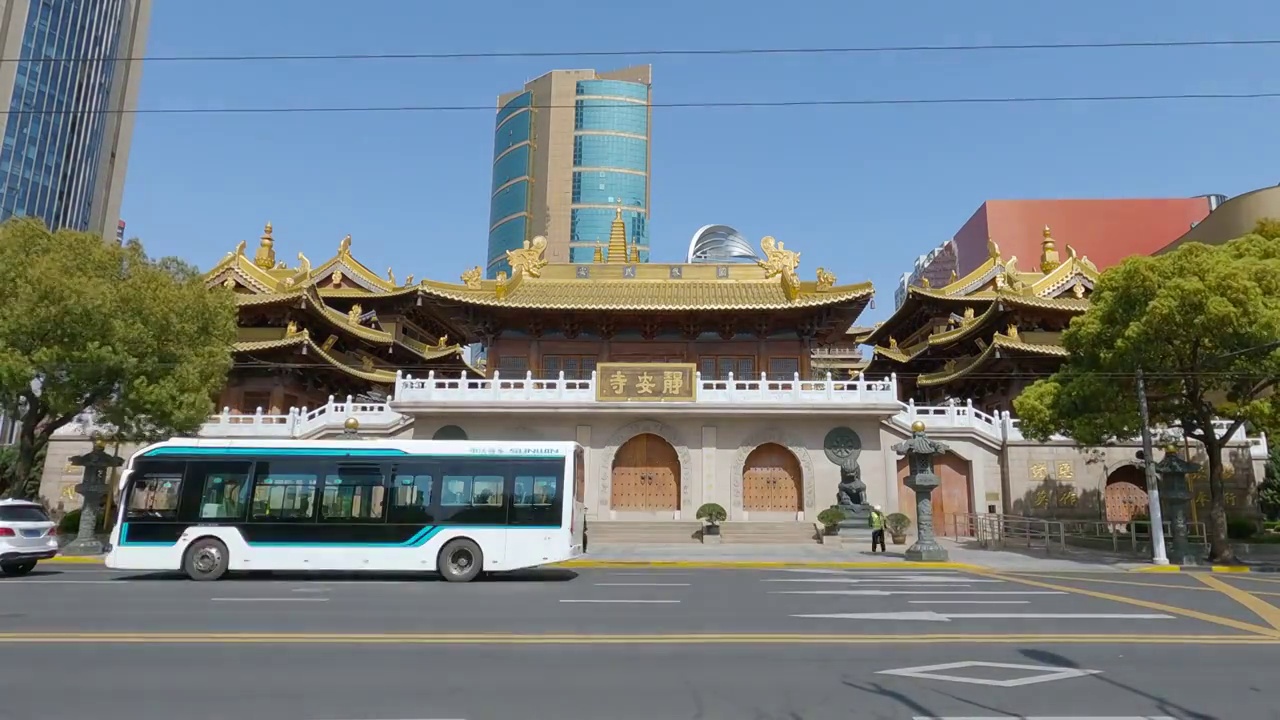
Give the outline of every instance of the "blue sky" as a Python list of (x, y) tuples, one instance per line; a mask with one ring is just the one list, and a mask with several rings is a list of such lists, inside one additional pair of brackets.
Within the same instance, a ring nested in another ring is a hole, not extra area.
[[(893, 287), (916, 257), (949, 238), (984, 200), (1000, 198), (1188, 196), (1214, 192), (1235, 194), (1280, 181), (1276, 100), (767, 109), (654, 109), (651, 236), (654, 261), (680, 261), (692, 232), (705, 223), (731, 223), (755, 242), (768, 233), (801, 252), (804, 278), (823, 265), (845, 282), (874, 281), (878, 304), (863, 320), (881, 320), (892, 307)], [(1280, 4), (1273, 0), (1078, 0), (1070, 3), (1018, 0), (805, 1), (754, 4), (724, 0), (651, 0), (645, 3), (401, 0), (224, 0), (214, 3), (156, 1), (147, 53), (152, 56), (299, 53), (640, 50), (666, 48), (901, 45), (1264, 38), (1280, 27)], [(493, 111), (472, 112), (234, 115), (140, 115), (136, 124), (124, 209), (128, 235), (140, 237), (153, 254), (177, 254), (208, 268), (243, 239), (253, 248), (266, 220), (274, 222), (279, 256), (292, 262), (299, 250), (318, 264), (350, 233), (355, 255), (376, 270), (454, 281), (463, 270), (485, 261)], [(267, 62), (148, 62), (139, 104), (145, 108), (394, 105), (493, 105), (497, 95), (551, 69), (654, 64), (654, 102), (1136, 94), (1279, 91), (1280, 46), (755, 57), (657, 57)]]

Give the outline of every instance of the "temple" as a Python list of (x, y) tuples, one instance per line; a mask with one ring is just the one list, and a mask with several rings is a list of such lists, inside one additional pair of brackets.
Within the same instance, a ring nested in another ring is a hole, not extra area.
[[(242, 244), (207, 275), (210, 289), (235, 291), (242, 325), (235, 366), (218, 412), (199, 433), (204, 437), (319, 438), (341, 435), (353, 419), (361, 436), (437, 439), (576, 441), (587, 450), (585, 499), (594, 542), (691, 542), (700, 537), (699, 506), (715, 502), (727, 510), (723, 542), (825, 542), (814, 523), (824, 508), (872, 503), (915, 517), (914, 494), (901, 481), (907, 470), (892, 449), (920, 422), (950, 449), (933, 464), (941, 483), (932, 500), (941, 533), (963, 532), (978, 513), (1067, 518), (1100, 523), (1129, 521), (1146, 501), (1136, 441), (1085, 449), (1064, 438), (1042, 443), (1023, 438), (1008, 406), (1021, 387), (1058, 367), (1066, 355), (1059, 339), (1070, 318), (1085, 311), (1099, 270), (1067, 246), (1064, 258), (1046, 229), (1038, 268), (1023, 272), (992, 243), (982, 266), (940, 288), (911, 287), (890, 319), (871, 329), (854, 325), (874, 295), (870, 283), (843, 284), (821, 267), (802, 280), (799, 252), (768, 236), (755, 262), (641, 263), (617, 217), (607, 245), (601, 242), (589, 263), (549, 263), (541, 236), (506, 254), (510, 270), (486, 280), (479, 266), (462, 273), (458, 283), (377, 275), (354, 259), (346, 238), (335, 257), (314, 269), (303, 255), (293, 269), (276, 259), (269, 225), (252, 259)], [(88, 418), (60, 429), (49, 449), (41, 492), (52, 505), (74, 500), (79, 474), (65, 459), (81, 451), (96, 428)], [(1231, 469), (1229, 509), (1248, 514), (1267, 453), (1266, 439), (1238, 431), (1223, 453)], [(1208, 502), (1203, 481), (1193, 481), (1196, 508)], [(869, 366), (859, 357), (860, 342), (875, 348)], [(464, 345), (478, 351), (473, 365), (463, 361)]]
[(343, 238), (334, 257), (314, 269), (304, 254), (298, 253), (296, 267), (277, 260), (271, 223), (267, 224), (253, 257), (249, 258), (243, 241), (205, 276), (209, 288), (230, 290), (235, 294), (239, 323), (233, 369), (218, 405), (235, 413), (282, 413), (290, 408), (322, 406), (334, 394), (386, 399), (399, 371), (451, 373), (457, 375), (471, 368), (462, 359), (463, 346), (449, 340), (460, 333), (441, 321), (419, 302), (412, 275), (399, 284), (390, 269), (384, 278), (357, 261), (350, 253), (351, 237)]
[(872, 377), (896, 375), (903, 399), (927, 405), (967, 402), (988, 413), (1012, 412), (1012, 400), (1029, 384), (1056, 371), (1067, 356), (1060, 338), (1072, 318), (1083, 313), (1099, 273), (1093, 263), (1066, 245), (1066, 260), (1061, 259), (1050, 229), (1045, 227), (1038, 267), (1022, 272), (1015, 257), (1004, 260), (994, 239), (989, 241), (987, 260), (963, 278), (952, 277), (946, 286), (932, 289), (927, 278), (920, 286), (910, 287), (892, 316), (869, 332), (861, 341), (873, 347), (873, 357), (864, 373)]

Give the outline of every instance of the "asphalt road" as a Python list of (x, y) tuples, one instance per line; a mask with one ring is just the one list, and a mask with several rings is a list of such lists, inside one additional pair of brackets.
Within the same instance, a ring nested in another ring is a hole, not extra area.
[(536, 571), (463, 585), (409, 577), (256, 577), (203, 584), (162, 576), (50, 565), (48, 571), (0, 584), (0, 719), (211, 720), (215, 718), (301, 720), (699, 719), (1128, 718), (1280, 720), (1273, 670), (1280, 657), (1280, 581), (1242, 576), (1140, 575), (981, 575), (927, 571), (639, 570)]

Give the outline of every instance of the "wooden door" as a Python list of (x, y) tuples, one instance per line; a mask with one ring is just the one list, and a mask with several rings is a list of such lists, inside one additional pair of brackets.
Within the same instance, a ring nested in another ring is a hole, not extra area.
[(680, 509), (680, 477), (678, 456), (674, 448), (660, 437), (650, 434), (643, 434), (632, 438), (618, 449), (613, 465), (611, 483), (611, 509), (624, 512), (647, 512), (676, 511)]
[(748, 512), (762, 512), (795, 513), (803, 510), (802, 499), (802, 472), (794, 455), (783, 446), (770, 443), (755, 448), (747, 458), (743, 469), (743, 509)]
[(1104, 503), (1107, 522), (1113, 523), (1126, 523), (1149, 516), (1149, 498), (1145, 488), (1145, 475), (1141, 468), (1130, 464), (1116, 469), (1108, 478), (1104, 493)]
[[(936, 535), (951, 535), (958, 524), (952, 515), (967, 515), (972, 513), (972, 486), (968, 462), (951, 452), (935, 458), (934, 472), (940, 477), (940, 486), (933, 493), (933, 504)], [(960, 527), (967, 527), (963, 517), (959, 521)]]

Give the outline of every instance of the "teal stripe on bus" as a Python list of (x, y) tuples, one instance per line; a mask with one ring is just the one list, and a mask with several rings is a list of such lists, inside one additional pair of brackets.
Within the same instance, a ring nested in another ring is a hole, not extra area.
[[(371, 542), (367, 543), (349, 542), (332, 543), (312, 542), (274, 542), (268, 541), (246, 542), (249, 546), (332, 548), (339, 547), (362, 547), (405, 548), (422, 547), (442, 531), (448, 529), (465, 530), (486, 529), (516, 530), (533, 531), (560, 530), (561, 526), (477, 526), (457, 525), (455, 526), (431, 526), (425, 527), (408, 540), (401, 543), (383, 543)], [(121, 525), (121, 546), (138, 547), (175, 547), (178, 542), (131, 542), (127, 539), (129, 523)]]

